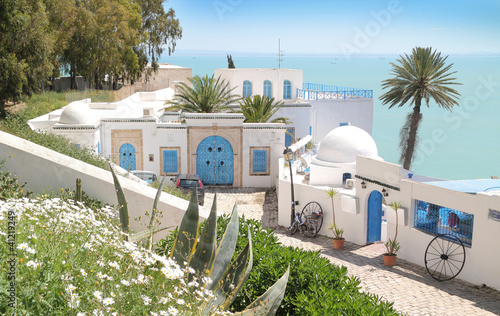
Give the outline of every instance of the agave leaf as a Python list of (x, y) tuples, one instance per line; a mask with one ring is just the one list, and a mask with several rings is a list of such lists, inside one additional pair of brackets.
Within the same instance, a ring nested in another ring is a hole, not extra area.
[(129, 225), (129, 216), (127, 204), (123, 190), (113, 169), (110, 163), (109, 165), (110, 169), (113, 177), (117, 198), (119, 205), (119, 214), (121, 225), (122, 231), (125, 233), (129, 233), (130, 230)]
[[(148, 224), (148, 229), (152, 228), (157, 215), (157, 207), (162, 191), (163, 185), (165, 180), (165, 176), (164, 176), (161, 182), (157, 191), (155, 199), (153, 205), (152, 213), (149, 225)], [(153, 235), (152, 233), (149, 237), (148, 242), (147, 249), (150, 250), (152, 249), (153, 239)]]
[(197, 190), (194, 186), (188, 208), (184, 215), (179, 228), (178, 234), (173, 244), (172, 250), (170, 257), (174, 259), (179, 266), (184, 266), (183, 262), (189, 262), (191, 257), (195, 251), (198, 237), (199, 206), (198, 205)]
[(217, 218), (216, 195), (215, 195), (210, 214), (207, 220), (195, 252), (191, 261), (190, 262), (190, 266), (196, 271), (198, 275), (201, 275), (210, 272), (208, 271), (212, 266), (214, 261), (217, 241)]
[(154, 228), (146, 230), (132, 234), (129, 235), (128, 240), (130, 242), (135, 242), (144, 238), (149, 237), (161, 231), (175, 227), (174, 225), (170, 225), (172, 226), (167, 226), (158, 228)]
[[(253, 262), (252, 247), (250, 230), (248, 227), (249, 235), (249, 242), (239, 255), (229, 266), (225, 272), (223, 278), (218, 283), (216, 287), (213, 291), (215, 297), (209, 304), (210, 308), (216, 308), (220, 306), (222, 309), (226, 309), (234, 299), (248, 277), (252, 268)], [(245, 272), (243, 273), (245, 267), (247, 267)]]
[[(237, 268), (234, 274), (235, 288), (231, 293), (226, 299), (222, 305), (223, 308), (225, 309), (229, 307), (236, 297), (237, 293), (240, 291), (244, 284), (247, 280), (249, 276), (253, 266), (253, 256), (252, 237), (250, 227), (247, 226), (248, 234), (248, 240), (249, 238), (248, 244), (246, 248), (248, 248), (248, 263), (244, 274), (242, 274), (242, 268), (246, 265), (244, 264), (236, 266)], [(229, 273), (232, 271), (228, 271)]]
[(213, 281), (209, 288), (212, 291), (218, 283), (224, 273), (229, 265), (233, 256), (236, 247), (239, 231), (239, 219), (237, 207), (235, 203), (233, 210), (230, 221), (226, 227), (226, 229), (217, 249), (214, 262), (210, 272), (210, 277)]
[(244, 316), (257, 315), (270, 316), (275, 314), (284, 296), (289, 276), (290, 265), (289, 265), (284, 275), (270, 288), (262, 295), (249, 305), (244, 311), (235, 313), (233, 314), (236, 315)]

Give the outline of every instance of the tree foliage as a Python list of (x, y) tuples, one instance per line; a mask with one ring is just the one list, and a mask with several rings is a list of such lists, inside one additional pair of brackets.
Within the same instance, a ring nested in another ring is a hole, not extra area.
[(8, 101), (18, 102), (24, 95), (30, 95), (44, 84), (44, 80), (53, 69), (50, 61), (54, 40), (48, 26), (49, 24), (44, 3), (40, 0), (1, 0), (0, 6), (0, 117), (5, 117), (5, 106)]
[(241, 99), (239, 95), (234, 95), (230, 93), (237, 87), (229, 88), (229, 83), (219, 76), (216, 80), (212, 74), (212, 76), (205, 75), (204, 77), (196, 76), (188, 80), (192, 83), (192, 88), (182, 82), (176, 86), (178, 93), (175, 95), (173, 100), (167, 103), (171, 105), (168, 109), (169, 111), (176, 110), (182, 110), (186, 112), (199, 113), (212, 113), (230, 110), (229, 104), (234, 103)]
[[(253, 96), (249, 96), (240, 101), (240, 108), (245, 117), (245, 123), (267, 123), (271, 118), (281, 107), (284, 104), (283, 101), (275, 102), (275, 98), (263, 97), (259, 95), (255, 95)], [(289, 123), (287, 118), (281, 117), (271, 120), (272, 123), (278, 122), (283, 123)]]
[(0, 5), (0, 81), (0, 115), (3, 115), (4, 104), (8, 101), (17, 102), (45, 85), (59, 75), (62, 68), (72, 76), (72, 88), (76, 89), (76, 75), (82, 75), (97, 88), (102, 88), (105, 82), (115, 82), (120, 78), (124, 80), (134, 80), (141, 76), (149, 62), (156, 71), (160, 55), (166, 50), (171, 54), (182, 35), (182, 30), (173, 9), (164, 10), (164, 0), (1, 0)]
[(380, 97), (383, 105), (388, 104), (390, 109), (395, 106), (401, 107), (407, 104), (413, 107), (413, 112), (408, 115), (405, 123), (400, 133), (401, 140), (400, 145), (402, 151), (400, 159), (405, 169), (409, 169), (413, 158), (417, 142), (418, 142), (417, 133), (422, 117), (420, 110), (423, 99), (428, 108), (431, 98), (438, 106), (447, 110), (451, 111), (454, 105), (458, 106), (458, 98), (460, 95), (456, 90), (450, 87), (450, 85), (459, 85), (455, 78), (449, 77), (457, 72), (450, 72), (451, 68), (453, 64), (446, 65), (447, 56), (443, 58), (440, 53), (430, 47), (426, 48), (417, 47), (412, 50), (412, 54), (402, 56), (397, 60), (398, 64), (391, 63), (392, 68), (391, 73), (394, 77), (383, 81), (382, 84), (383, 89), (390, 89)]

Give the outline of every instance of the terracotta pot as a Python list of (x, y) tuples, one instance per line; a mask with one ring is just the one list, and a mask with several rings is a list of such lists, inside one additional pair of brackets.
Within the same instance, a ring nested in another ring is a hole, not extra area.
[(384, 261), (384, 265), (387, 266), (391, 267), (395, 265), (395, 263), (397, 256), (396, 254), (392, 255), (385, 254), (383, 255)]
[(344, 248), (345, 238), (340, 238), (342, 239), (333, 239), (334, 249), (335, 249), (339, 250)]

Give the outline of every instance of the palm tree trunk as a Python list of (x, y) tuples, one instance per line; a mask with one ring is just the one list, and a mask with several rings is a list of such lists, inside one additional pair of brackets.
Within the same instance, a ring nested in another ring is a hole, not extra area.
[(417, 135), (419, 124), (421, 120), (422, 116), (420, 112), (421, 101), (420, 97), (415, 100), (415, 105), (413, 109), (413, 113), (411, 115), (411, 122), (408, 134), (406, 149), (402, 154), (404, 156), (403, 163), (403, 167), (408, 170), (410, 169), (411, 163), (413, 159), (416, 145), (417, 141)]

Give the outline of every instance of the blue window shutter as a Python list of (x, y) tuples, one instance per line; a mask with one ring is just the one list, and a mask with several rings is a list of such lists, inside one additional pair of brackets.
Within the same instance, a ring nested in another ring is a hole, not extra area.
[(97, 144), (98, 154), (101, 154), (101, 144), (99, 140)]
[(164, 150), (163, 153), (163, 172), (166, 173), (177, 173), (178, 168), (177, 159), (177, 150)]
[(253, 155), (252, 160), (252, 172), (257, 173), (257, 172), (262, 173), (266, 173), (267, 171), (267, 150), (253, 150), (252, 155)]
[(339, 126), (348, 126), (349, 124), (349, 122), (341, 122)]
[(264, 97), (272, 98), (272, 85), (271, 81), (267, 80), (265, 80), (264, 83)]
[(285, 136), (285, 147), (287, 147), (291, 145), (293, 140), (295, 136), (294, 134), (295, 130), (293, 127), (291, 128), (287, 128)]
[(291, 99), (291, 82), (289, 80), (285, 80), (284, 82), (283, 97), (285, 99)]
[(252, 94), (252, 83), (250, 81), (246, 80), (243, 83), (243, 97), (251, 96)]

